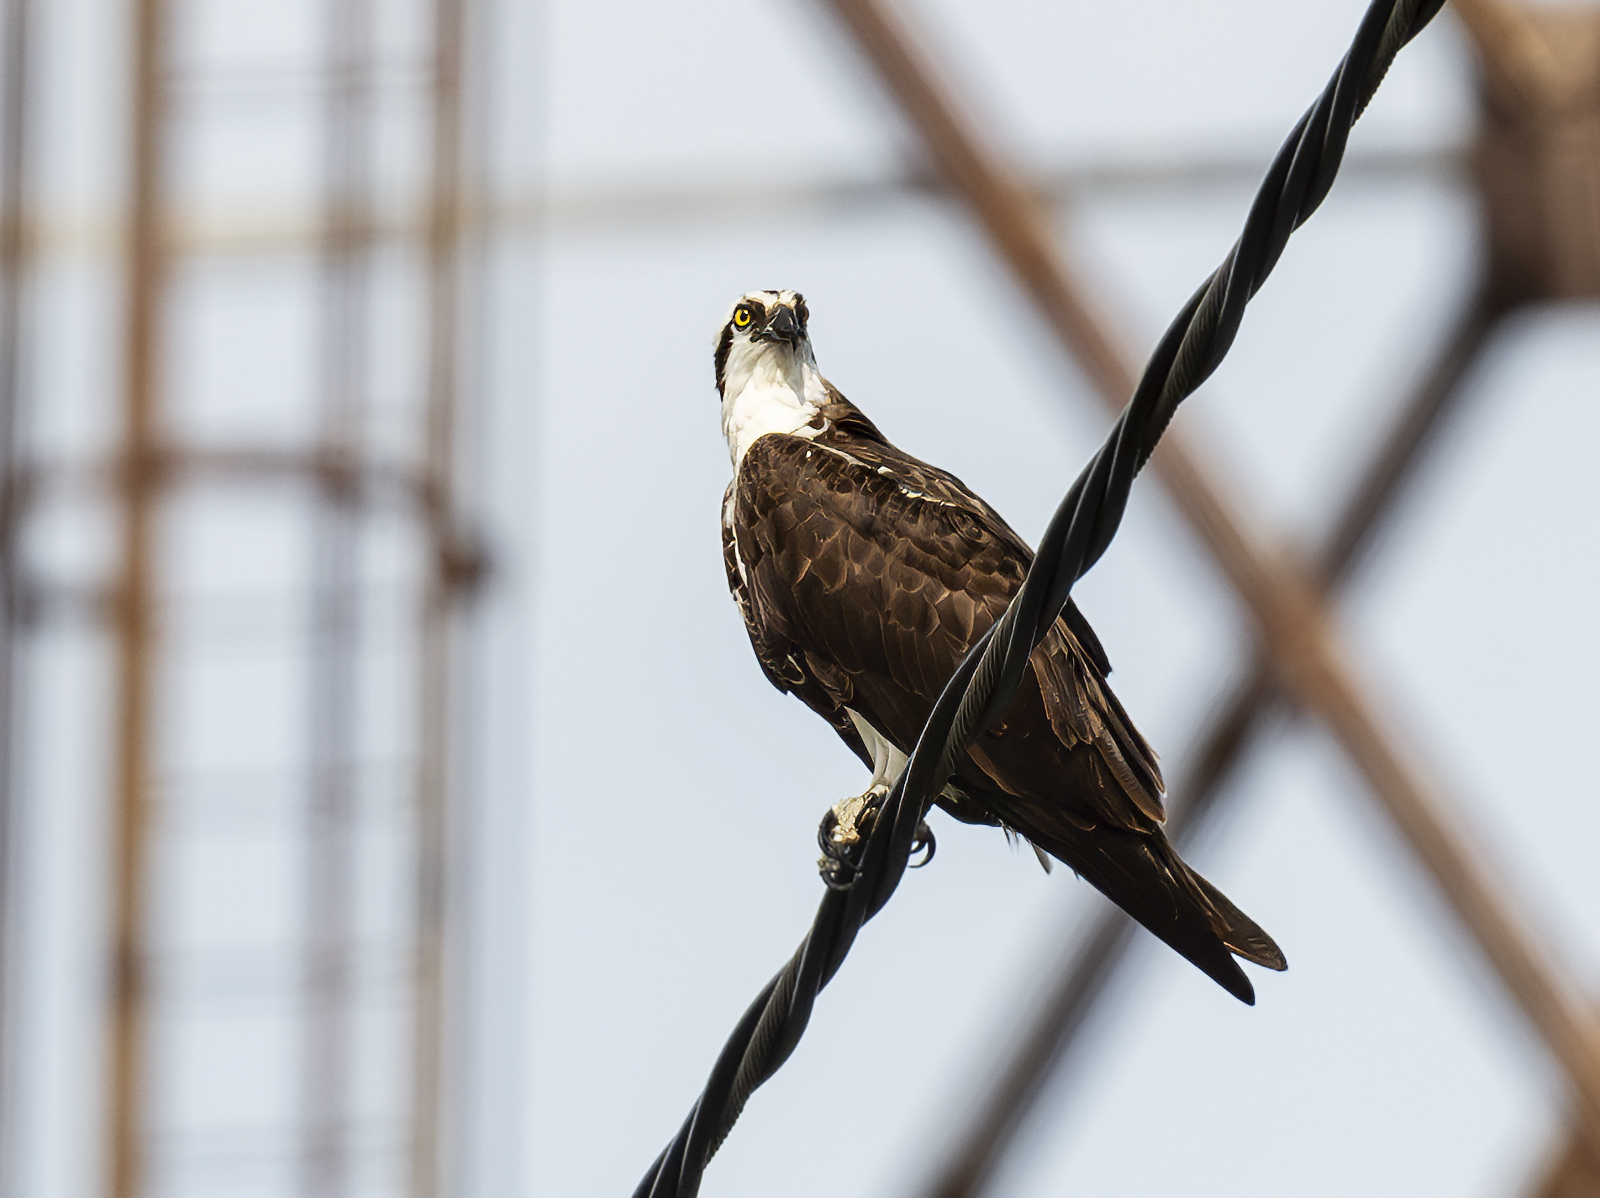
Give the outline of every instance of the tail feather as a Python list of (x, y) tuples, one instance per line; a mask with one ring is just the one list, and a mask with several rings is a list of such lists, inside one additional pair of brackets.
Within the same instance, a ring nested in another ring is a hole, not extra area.
[(1272, 938), (1219, 891), (1182, 861), (1160, 830), (1150, 834), (1126, 833), (1102, 827), (1089, 834), (1072, 834), (1059, 825), (1049, 830), (1019, 828), (1028, 838), (1070, 866), (1127, 913), (1242, 1002), (1254, 1005), (1253, 985), (1235, 959), (1235, 955), (1271, 969), (1285, 970), (1286, 960)]
[(1235, 954), (1258, 965), (1277, 971), (1287, 970), (1286, 958), (1277, 944), (1259, 925), (1235, 906), (1228, 898), (1206, 879), (1180, 861), (1192, 880), (1202, 892), (1219, 918), (1216, 929), (1224, 944)]

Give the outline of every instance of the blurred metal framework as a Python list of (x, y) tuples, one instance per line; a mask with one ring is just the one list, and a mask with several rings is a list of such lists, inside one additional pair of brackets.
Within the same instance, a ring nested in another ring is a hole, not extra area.
[[(161, 497), (191, 478), (297, 481), (318, 497), (311, 607), (315, 649), (306, 828), (305, 991), (298, 1192), (331, 1198), (349, 1189), (347, 1126), (353, 660), (359, 621), (351, 565), (364, 511), (379, 503), (409, 511), (435, 548), (417, 660), (425, 738), (415, 769), (418, 824), (413, 1100), (409, 1193), (438, 1195), (444, 1174), (451, 799), (450, 743), (454, 610), (481, 573), (481, 556), (462, 527), (454, 490), (462, 364), (462, 232), (473, 224), (700, 210), (739, 199), (714, 190), (636, 197), (583, 197), (564, 212), (540, 201), (482, 213), (464, 209), (463, 0), (434, 0), (431, 190), (416, 228), (387, 227), (372, 209), (370, 0), (326, 0), (323, 208), (315, 224), (199, 235), (175, 222), (162, 190), (167, 0), (135, 0), (133, 166), (127, 241), (125, 433), (120, 461), (86, 482), (119, 489), (125, 558), (112, 612), (119, 650), (116, 893), (107, 1188), (119, 1198), (142, 1194), (145, 914), (150, 848), (152, 687), (162, 648), (152, 628), (152, 525)], [(1502, 317), (1523, 305), (1600, 293), (1600, 12), (1528, 10), (1502, 0), (1454, 0), (1481, 63), (1482, 116), (1467, 171), (1483, 201), (1485, 273), (1319, 548), (1297, 559), (1266, 550), (1267, 539), (1231, 510), (1192, 446), (1173, 437), (1156, 458), (1162, 479), (1258, 625), (1257, 655), (1208, 728), (1174, 796), (1170, 828), (1184, 838), (1225, 803), (1230, 774), (1278, 713), (1295, 710), (1323, 721), (1362, 771), (1571, 1084), (1574, 1130), (1535, 1185), (1545, 1198), (1600, 1194), (1600, 1029), (1557, 956), (1532, 936), (1515, 898), (1463, 832), (1426, 763), (1400, 749), (1363, 694), (1327, 610), (1394, 508)], [(320, 437), (303, 454), (253, 447), (198, 451), (162, 440), (159, 418), (164, 266), (170, 257), (254, 240), (266, 250), (317, 240), (321, 260)], [(931, 169), (899, 180), (850, 183), (793, 202), (825, 204), (934, 186), (963, 202), (1101, 398), (1115, 407), (1128, 395), (1134, 373), (1117, 336), (1064, 255), (1038, 196), (1107, 183), (1085, 175), (1030, 180), (1000, 153), (901, 11), (882, 0), (827, 0), (917, 135)], [(16, 579), (13, 545), (32, 490), (53, 485), (46, 464), (14, 462), (14, 431), (25, 384), (24, 319), (28, 250), (51, 231), (26, 227), (27, 0), (5, 0), (0, 101), (0, 779), (0, 1105), (7, 1099), (12, 767), (9, 742)], [(1046, 996), (970, 1120), (929, 1137), (953, 1148), (925, 1192), (945, 1198), (985, 1193), (1035, 1101), (1061, 1070), (1130, 943), (1127, 920), (1113, 911), (1097, 919), (1057, 967)], [(429, 302), (425, 461), (387, 465), (360, 444), (372, 242), (399, 233), (425, 245)], [(1377, 156), (1366, 169), (1398, 173), (1442, 164)], [(1180, 182), (1218, 173), (1202, 162), (1159, 175)]]
[[(123, 244), (121, 439), (111, 461), (88, 465), (17, 459), (15, 429), (26, 400), (28, 267), (46, 221), (29, 206), (30, 0), (4, 0), (0, 126), (0, 712), (0, 1194), (21, 1193), (4, 1139), (15, 1123), (11, 1028), (15, 914), (12, 672), (17, 638), (27, 635), (14, 601), (27, 586), (15, 549), (33, 504), (62, 489), (106, 494), (118, 512), (120, 568), (109, 593), (84, 596), (39, 592), (37, 606), (66, 605), (108, 626), (115, 646), (114, 753), (104, 1119), (104, 1190), (115, 1198), (149, 1195), (150, 1024), (159, 996), (152, 988), (151, 897), (160, 830), (159, 691), (166, 649), (156, 612), (164, 596), (160, 528), (164, 505), (243, 487), (313, 504), (304, 822), (302, 1055), (294, 1188), (308, 1198), (352, 1193), (350, 1092), (357, 675), (362, 616), (356, 595), (363, 528), (374, 511), (400, 516), (424, 543), (427, 560), (412, 658), (419, 735), (409, 785), (414, 824), (409, 1040), (394, 1053), (411, 1061), (403, 1188), (414, 1198), (450, 1193), (450, 1072), (445, 1061), (457, 995), (444, 974), (462, 961), (451, 897), (457, 883), (452, 839), (463, 815), (453, 733), (462, 662), (457, 645), (463, 603), (485, 573), (479, 540), (466, 525), (457, 475), (470, 344), (458, 332), (468, 289), (463, 191), (475, 178), (465, 64), (470, 48), (468, 0), (431, 0), (431, 58), (422, 74), (427, 102), (418, 110), (427, 156), (420, 229), (384, 228), (373, 201), (373, 0), (327, 0), (323, 33), (322, 209), (315, 224), (260, 250), (314, 249), (318, 260), (317, 435), (304, 449), (246, 445), (198, 447), (174, 437), (162, 406), (173, 341), (165, 314), (174, 259), (216, 248), (184, 242), (168, 185), (175, 112), (186, 100), (173, 84), (172, 33), (183, 0), (135, 0), (128, 5), (129, 173)], [(422, 262), (426, 339), (418, 461), (387, 461), (363, 420), (372, 353), (370, 260), (378, 239), (413, 241)]]
[[(1394, 504), (1501, 317), (1524, 304), (1600, 295), (1600, 10), (1536, 11), (1493, 0), (1458, 0), (1457, 10), (1479, 55), (1483, 119), (1473, 153), (1473, 179), (1483, 203), (1486, 265), (1478, 293), (1464, 299), (1456, 324), (1335, 521), (1328, 542), (1304, 562), (1273, 553), (1227, 501), (1190, 443), (1171, 432), (1154, 457), (1162, 481), (1256, 624), (1257, 658), (1203, 735), (1190, 775), (1175, 791), (1172, 831), (1185, 838), (1226, 794), (1224, 783), (1274, 708), (1287, 703), (1322, 722), (1350, 757), (1568, 1081), (1575, 1106), (1573, 1137), (1541, 1186), (1549, 1198), (1600, 1191), (1600, 1024), (1551, 947), (1538, 942), (1517, 901), (1455, 817), (1443, 787), (1364, 694), (1323, 603), (1351, 572)], [(956, 198), (965, 203), (1002, 261), (1113, 412), (1130, 392), (1136, 375), (1111, 327), (1067, 261), (1027, 179), (982, 132), (905, 17), (883, 0), (827, 0)], [(929, 1140), (954, 1146), (925, 1191), (936, 1198), (971, 1198), (986, 1191), (1028, 1111), (1062, 1063), (1131, 942), (1129, 920), (1114, 909), (1101, 916), (1060, 966), (1035, 1017), (962, 1125)]]

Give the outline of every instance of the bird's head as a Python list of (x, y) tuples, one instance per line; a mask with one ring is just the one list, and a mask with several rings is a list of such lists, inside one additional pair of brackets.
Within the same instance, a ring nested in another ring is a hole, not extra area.
[(797, 375), (804, 365), (815, 365), (807, 331), (809, 313), (802, 295), (792, 290), (759, 290), (746, 293), (735, 302), (719, 332), (715, 347), (714, 360), (718, 392), (725, 398), (742, 390), (755, 373), (767, 371), (786, 376)]

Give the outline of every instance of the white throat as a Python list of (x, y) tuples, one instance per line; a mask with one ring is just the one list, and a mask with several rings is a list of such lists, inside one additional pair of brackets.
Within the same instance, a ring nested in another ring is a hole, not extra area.
[(825, 401), (825, 390), (808, 339), (802, 338), (796, 347), (780, 342), (752, 342), (742, 336), (734, 338), (723, 373), (722, 426), (735, 472), (748, 448), (762, 435), (775, 432), (814, 437), (820, 428), (807, 428)]

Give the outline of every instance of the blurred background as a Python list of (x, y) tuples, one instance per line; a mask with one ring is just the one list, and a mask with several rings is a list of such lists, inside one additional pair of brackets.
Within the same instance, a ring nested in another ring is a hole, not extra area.
[[(957, 473), (1031, 539), (1107, 428), (1106, 381), (1139, 361), (1236, 235), (1273, 150), (1337, 65), (1362, 13), (1360, 0), (1127, 0), (1120, 4), (681, 0), (5, 0), (0, 86), (0, 1193), (9, 1198), (626, 1194), (689, 1109), (725, 1034), (810, 923), (817, 819), (863, 777), (830, 729), (763, 679), (724, 584), (717, 521), (729, 470), (709, 360), (731, 300), (752, 287), (803, 289), (821, 369), (902, 447)], [(1565, 1050), (1413, 853), (1342, 740), (1272, 695), (1234, 590), (1153, 474), (1142, 480), (1118, 542), (1076, 591), (1114, 661), (1118, 693), (1164, 759), (1175, 808), (1201, 788), (1216, 796), (1186, 855), (1279, 940), (1291, 962), (1246, 1009), (1142, 932), (1091, 970), (1106, 903), (992, 832), (933, 817), (940, 853), (863, 933), (789, 1065), (757, 1094), (705, 1178), (709, 1195), (1600, 1195), (1572, 1094), (1600, 1065), (1600, 1033)], [(1567, 1001), (1600, 998), (1600, 811), (1591, 770), (1600, 700), (1600, 9), (1453, 3), (1401, 56), (1353, 138), (1344, 175), (1252, 306), (1232, 355), (1174, 426), (1263, 554), (1340, 588), (1331, 623), (1382, 734), (1407, 754)], [(1078, 326), (1025, 284), (949, 155), (973, 140), (1087, 305)], [(1216, 739), (1244, 684), (1258, 735)], [(1053, 1003), (1065, 979), (1095, 977), (1095, 1002)], [(1359, 526), (1343, 571), (1317, 548)]]

